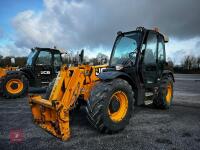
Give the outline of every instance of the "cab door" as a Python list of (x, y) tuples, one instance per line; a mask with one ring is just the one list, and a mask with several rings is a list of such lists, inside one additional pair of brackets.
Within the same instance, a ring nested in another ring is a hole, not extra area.
[(157, 57), (158, 71), (158, 80), (160, 80), (163, 73), (164, 68), (165, 69), (164, 67), (166, 63), (166, 58), (165, 47), (164, 40), (163, 36), (159, 35), (158, 38), (158, 52)]
[(36, 78), (37, 76), (38, 85), (44, 86), (42, 85), (48, 85), (52, 78), (52, 73), (53, 69), (52, 64), (52, 53), (48, 51), (40, 51), (36, 60), (35, 68)]
[(157, 57), (158, 40), (158, 36), (156, 32), (151, 31), (150, 30), (146, 39), (146, 43), (144, 45), (145, 49), (143, 51), (143, 61), (142, 65), (144, 81), (145, 85), (155, 85), (153, 84), (157, 83), (158, 74)]

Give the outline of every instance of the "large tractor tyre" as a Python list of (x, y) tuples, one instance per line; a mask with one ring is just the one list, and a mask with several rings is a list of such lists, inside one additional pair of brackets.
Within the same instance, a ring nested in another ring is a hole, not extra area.
[(6, 75), (3, 79), (3, 95), (4, 97), (9, 99), (14, 98), (25, 97), (28, 93), (29, 83), (27, 78), (23, 75), (13, 73), (13, 74)]
[(54, 85), (56, 80), (56, 79), (55, 77), (52, 81), (51, 83), (50, 81), (48, 88), (47, 87), (46, 92), (44, 98), (45, 99), (49, 99)]
[(156, 108), (165, 109), (169, 109), (170, 105), (171, 106), (173, 98), (173, 79), (171, 77), (167, 76), (163, 77), (163, 78), (161, 82), (161, 84), (158, 90), (159, 90), (158, 93), (157, 97), (155, 97), (155, 100), (154, 98), (153, 103)]
[(102, 81), (102, 82), (97, 83), (93, 88), (91, 92), (89, 100), (87, 101), (87, 105), (86, 109), (87, 113), (87, 117), (90, 123), (97, 129), (101, 132), (104, 133), (115, 133), (125, 128), (127, 124), (128, 124), (132, 114), (133, 106), (135, 100), (134, 97), (134, 93), (131, 86), (130, 86), (128, 82), (122, 79), (114, 79), (114, 80), (107, 82)]

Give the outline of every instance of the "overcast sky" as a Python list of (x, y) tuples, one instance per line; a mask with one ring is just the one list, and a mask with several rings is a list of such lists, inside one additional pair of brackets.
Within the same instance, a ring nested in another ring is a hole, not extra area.
[(166, 47), (167, 56), (172, 58), (175, 63), (180, 63), (180, 59), (186, 55), (191, 54), (196, 56), (200, 54), (200, 0), (139, 0), (72, 0), (46, 0), (42, 1), (32, 0), (2, 0), (0, 3), (1, 6), (0, 15), (1, 20), (0, 25), (0, 55), (9, 56), (7, 55), (25, 56), (29, 53), (29, 49), (33, 47), (52, 47), (55, 45), (59, 48), (76, 51), (85, 48), (87, 56), (94, 57), (99, 51), (109, 55), (118, 30), (127, 31), (134, 30), (138, 26), (143, 26), (147, 28), (159, 27), (161, 31), (169, 35), (170, 40)]

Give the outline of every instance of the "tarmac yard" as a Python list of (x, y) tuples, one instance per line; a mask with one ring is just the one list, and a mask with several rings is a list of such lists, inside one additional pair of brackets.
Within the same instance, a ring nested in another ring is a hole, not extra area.
[(187, 149), (200, 150), (200, 75), (175, 75), (176, 81), (174, 85), (174, 99), (172, 107), (168, 110), (160, 110), (156, 109), (151, 106), (139, 107), (135, 108), (134, 114), (130, 121), (129, 125), (122, 132), (112, 135), (101, 134), (92, 127), (88, 122), (85, 116), (85, 112), (82, 110), (72, 113), (70, 125), (71, 129), (71, 140), (63, 142), (57, 138), (48, 133), (44, 130), (37, 126), (32, 121), (32, 116), (28, 102), (28, 98), (18, 99), (6, 99), (0, 98), (0, 150), (9, 149), (64, 149), (77, 149), (81, 150), (86, 149), (115, 149), (113, 150), (122, 149), (126, 150), (129, 149), (163, 149), (180, 150)]

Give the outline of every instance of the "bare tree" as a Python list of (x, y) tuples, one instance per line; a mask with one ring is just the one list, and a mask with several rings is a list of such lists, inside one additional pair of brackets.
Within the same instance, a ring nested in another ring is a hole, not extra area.
[(198, 56), (196, 61), (198, 70), (200, 69), (200, 56)]
[(108, 63), (108, 56), (102, 53), (98, 53), (96, 58), (97, 58), (98, 63), (100, 64), (104, 64)]
[(192, 70), (190, 69), (195, 68), (196, 62), (196, 58), (194, 56), (188, 55), (189, 56), (185, 56), (182, 62), (182, 66), (188, 70)]
[(169, 58), (168, 56), (167, 61), (169, 65), (169, 66), (174, 67), (174, 63), (170, 57)]
[(189, 69), (189, 56), (186, 56), (183, 58), (181, 63), (183, 68), (188, 69)]
[(16, 57), (15, 59), (16, 63), (15, 61), (15, 66), (17, 66), (22, 67), (26, 65), (26, 63), (27, 57)]
[(3, 57), (4, 56), (0, 55), (0, 67), (4, 66), (3, 65)]

